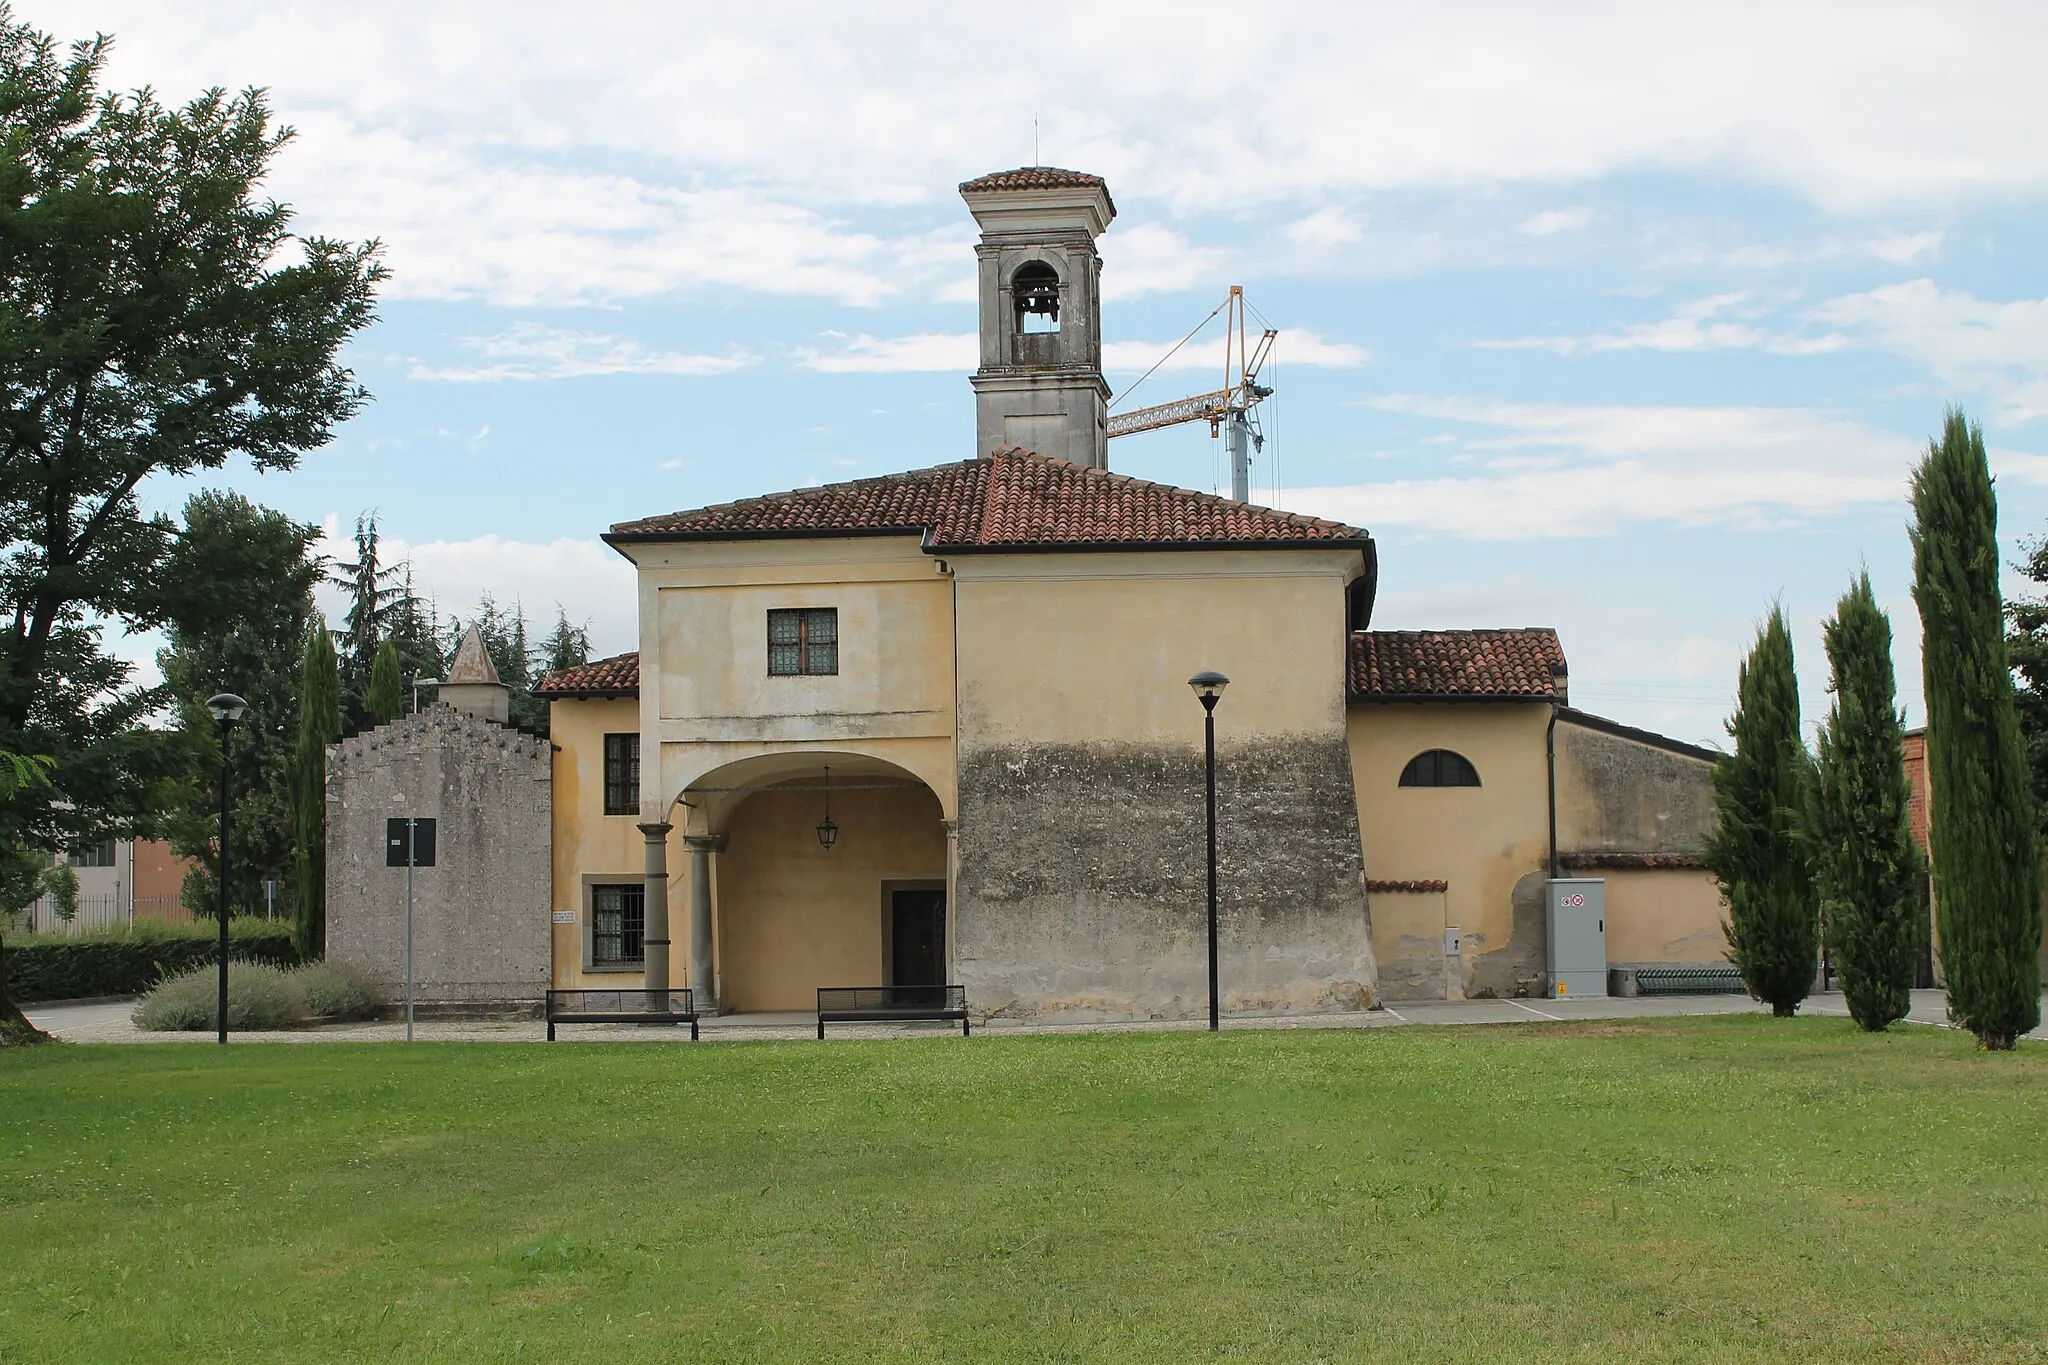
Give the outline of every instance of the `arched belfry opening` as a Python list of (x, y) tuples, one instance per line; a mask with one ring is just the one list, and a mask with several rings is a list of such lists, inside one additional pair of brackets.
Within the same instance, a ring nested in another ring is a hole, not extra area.
[(995, 173), (963, 184), (960, 191), (982, 232), (977, 246), (980, 362), (972, 381), (976, 394), (978, 455), (1007, 444), (1094, 468), (1107, 466), (1107, 407), (1110, 391), (1101, 371), (1099, 238), (1116, 214), (1104, 181), (1097, 175), (1039, 166)]
[(1015, 331), (1026, 334), (1051, 333), (1060, 331), (1060, 283), (1057, 271), (1046, 262), (1033, 260), (1022, 265), (1012, 277), (1011, 290)]

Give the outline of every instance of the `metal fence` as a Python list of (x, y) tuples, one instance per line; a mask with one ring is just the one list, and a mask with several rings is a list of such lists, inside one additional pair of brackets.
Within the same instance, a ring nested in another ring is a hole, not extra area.
[(116, 926), (128, 927), (138, 920), (150, 920), (167, 923), (189, 923), (199, 918), (183, 904), (180, 896), (136, 897), (132, 899), (119, 895), (79, 896), (76, 914), (67, 922), (56, 915), (53, 899), (45, 894), (15, 917), (22, 932), (76, 937), (91, 931)]

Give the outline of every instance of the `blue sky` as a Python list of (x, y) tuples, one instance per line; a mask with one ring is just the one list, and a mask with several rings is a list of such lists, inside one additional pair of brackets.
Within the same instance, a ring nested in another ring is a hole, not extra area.
[[(182, 97), (208, 85), (264, 85), (298, 134), (271, 186), (311, 232), (383, 238), (394, 280), (351, 360), (377, 401), (295, 473), (221, 478), (299, 517), (343, 527), (369, 507), (444, 608), (464, 612), (480, 591), (589, 621), (603, 651), (633, 645), (631, 575), (594, 537), (613, 520), (971, 456), (971, 225), (954, 184), (1032, 160), (1035, 118), (1043, 161), (1107, 175), (1120, 215), (1102, 245), (1112, 384), (1120, 390), (1238, 283), (1279, 328), (1260, 497), (1367, 526), (1382, 544), (1381, 626), (1555, 625), (1562, 632), (1580, 705), (1693, 740), (1716, 741), (1754, 621), (1780, 596), (1796, 620), (1808, 720), (1826, 707), (1818, 621), (1865, 562), (1897, 626), (1902, 696), (1917, 717), (1918, 658), (1905, 529), (1904, 475), (1951, 401), (1986, 425), (2009, 545), (2048, 529), (2048, 81), (2048, 11), (2025, 5), (1374, 5), (1193, 6), (1037, 5), (1022, 27), (1001, 7), (529, 5), (23, 3), (18, 12), (63, 37), (115, 33), (111, 81)], [(1186, 427), (1116, 441), (1112, 468), (1201, 489), (1220, 476), (1206, 428)], [(1134, 402), (1212, 387), (1207, 368), (1161, 370)]]

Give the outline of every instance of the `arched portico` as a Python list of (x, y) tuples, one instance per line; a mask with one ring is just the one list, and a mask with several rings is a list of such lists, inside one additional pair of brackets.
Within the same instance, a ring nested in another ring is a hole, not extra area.
[[(786, 750), (730, 762), (695, 779), (680, 795), (688, 810), (685, 843), (692, 856), (689, 905), (694, 982), (713, 968), (720, 1012), (810, 1010), (819, 986), (936, 983), (944, 980), (950, 936), (950, 827), (938, 793), (915, 773), (874, 756), (832, 750)], [(829, 810), (832, 838), (829, 848), (818, 834)]]

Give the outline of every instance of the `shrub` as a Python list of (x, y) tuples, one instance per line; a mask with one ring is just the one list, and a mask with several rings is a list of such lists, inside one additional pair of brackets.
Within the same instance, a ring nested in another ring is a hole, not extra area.
[(292, 975), (304, 994), (310, 1016), (346, 1019), (364, 1019), (377, 1017), (383, 1003), (382, 995), (364, 978), (352, 969), (330, 962), (316, 962), (299, 967)]
[[(235, 1030), (269, 1030), (289, 1027), (307, 1017), (307, 996), (292, 974), (270, 964), (230, 961), (229, 976), (228, 1027)], [(162, 982), (137, 1005), (132, 1017), (138, 1027), (153, 1031), (210, 1031), (217, 1028), (218, 984), (217, 965), (192, 969)]]
[[(215, 923), (175, 924), (144, 920), (133, 925), (98, 928), (76, 936), (33, 935), (7, 941), (5, 959), (9, 990), (15, 1000), (24, 1002), (139, 994), (166, 978), (216, 963), (217, 928)], [(239, 918), (230, 922), (230, 958), (289, 968), (299, 962), (288, 923)]]

